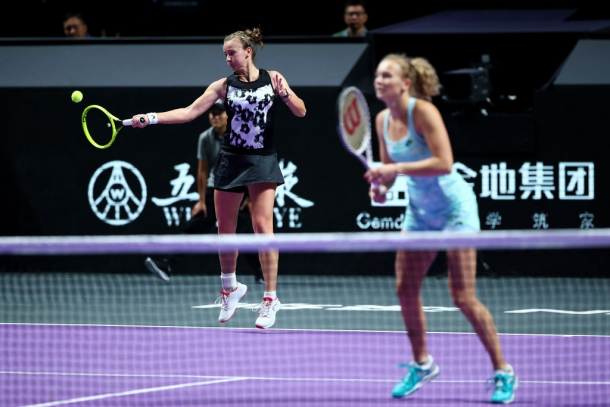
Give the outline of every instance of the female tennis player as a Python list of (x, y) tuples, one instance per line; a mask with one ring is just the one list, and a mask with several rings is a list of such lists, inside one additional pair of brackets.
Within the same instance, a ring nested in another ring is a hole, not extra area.
[[(382, 165), (365, 173), (368, 182), (380, 184), (378, 188), (371, 187), (370, 193), (374, 202), (385, 202), (385, 194), (399, 174), (406, 175), (410, 202), (406, 210), (403, 233), (422, 231), (479, 232), (480, 226), (476, 197), (472, 189), (453, 168), (453, 156), (451, 144), (441, 114), (430, 99), (441, 92), (438, 77), (432, 65), (425, 58), (409, 58), (403, 54), (389, 54), (381, 60), (376, 69), (374, 83), (376, 96), (387, 107), (376, 115), (375, 124), (379, 142), (379, 153)], [(403, 378), (392, 390), (393, 397), (407, 397), (440, 373), (439, 368), (428, 351), (426, 341), (426, 324), (420, 293), (424, 278), (437, 253), (433, 251), (398, 251), (395, 258), (396, 289), (404, 322), (412, 348), (413, 360), (407, 365), (399, 365), (408, 369)], [(477, 298), (475, 293), (476, 249), (447, 250), (449, 287), (453, 302), (459, 307), (471, 324), (489, 355), (495, 371), (493, 379), (495, 390), (490, 402), (499, 403), (512, 403), (518, 382), (512, 367), (505, 361), (492, 315)]]
[[(295, 116), (302, 117), (306, 114), (305, 104), (291, 89), (282, 74), (276, 71), (269, 71), (255, 67), (255, 57), (258, 49), (263, 47), (261, 30), (257, 28), (252, 30), (238, 31), (224, 38), (223, 49), (227, 63), (234, 72), (229, 76), (215, 81), (190, 106), (160, 113), (139, 114), (132, 117), (132, 124), (135, 128), (157, 123), (169, 124), (190, 122), (206, 112), (219, 99), (224, 100), (228, 121), (215, 170), (214, 195), (219, 234), (235, 234), (240, 206), (246, 189), (251, 197), (253, 230), (258, 234), (273, 234), (273, 211), (276, 187), (285, 182), (279, 166), (274, 141), (274, 118), (278, 100), (284, 102)], [(269, 328), (275, 324), (276, 314), (281, 305), (276, 293), (278, 266), (278, 250), (258, 252), (265, 282), (265, 290), (262, 301), (257, 308), (259, 314), (254, 326), (263, 329)], [(218, 300), (221, 304), (219, 322), (224, 323), (232, 317), (240, 300), (247, 293), (247, 287), (237, 281), (235, 272), (238, 252), (219, 252), (222, 289)], [(140, 117), (144, 117), (146, 123), (140, 123)]]

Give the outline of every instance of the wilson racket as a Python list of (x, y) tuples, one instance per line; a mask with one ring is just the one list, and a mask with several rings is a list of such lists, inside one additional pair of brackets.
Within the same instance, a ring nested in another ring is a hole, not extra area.
[(346, 149), (360, 160), (367, 170), (371, 169), (372, 164), (371, 129), (371, 125), (369, 108), (364, 96), (358, 88), (352, 86), (344, 89), (339, 96), (338, 101), (338, 106), (339, 120), (338, 131), (342, 143)]
[[(359, 159), (367, 171), (371, 169), (373, 164), (371, 139), (372, 135), (370, 113), (368, 105), (364, 96), (357, 87), (352, 86), (344, 89), (340, 94), (338, 100), (338, 108), (339, 120), (338, 131), (342, 143), (346, 150)], [(379, 185), (374, 184), (376, 188)]]
[[(100, 149), (105, 149), (111, 146), (114, 142), (119, 131), (125, 126), (131, 126), (131, 119), (126, 120), (122, 120), (114, 116), (104, 108), (98, 105), (91, 105), (84, 109), (82, 116), (82, 124), (83, 130), (87, 138), (92, 145)], [(140, 120), (143, 124), (146, 120), (142, 118)]]

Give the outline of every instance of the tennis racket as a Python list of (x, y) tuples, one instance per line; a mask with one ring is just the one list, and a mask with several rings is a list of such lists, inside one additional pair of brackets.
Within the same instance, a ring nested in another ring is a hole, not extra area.
[[(92, 145), (100, 149), (105, 149), (111, 146), (114, 142), (119, 131), (125, 126), (131, 126), (131, 119), (123, 120), (119, 119), (113, 115), (104, 108), (98, 105), (90, 105), (83, 110), (82, 119), (82, 124), (83, 130), (87, 138)], [(145, 122), (145, 118), (140, 118), (141, 123)]]
[(338, 132), (342, 143), (346, 150), (359, 159), (367, 171), (371, 169), (373, 164), (371, 138), (371, 123), (369, 107), (363, 94), (357, 87), (352, 86), (344, 89), (340, 94), (338, 100), (338, 111), (339, 119)]

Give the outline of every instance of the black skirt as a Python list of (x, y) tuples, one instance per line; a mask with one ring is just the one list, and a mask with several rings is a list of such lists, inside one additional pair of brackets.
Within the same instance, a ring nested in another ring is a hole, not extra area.
[(214, 172), (214, 188), (219, 190), (231, 192), (247, 192), (247, 186), (252, 184), (261, 183), (277, 183), (277, 185), (281, 185), (285, 183), (277, 158), (277, 154), (265, 155), (247, 155), (230, 153), (221, 149), (219, 152), (218, 159)]

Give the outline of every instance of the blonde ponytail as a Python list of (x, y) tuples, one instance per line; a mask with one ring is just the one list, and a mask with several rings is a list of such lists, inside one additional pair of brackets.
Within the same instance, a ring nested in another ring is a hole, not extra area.
[(431, 100), (433, 96), (439, 95), (442, 87), (435, 69), (426, 58), (420, 57), (409, 58), (406, 54), (392, 53), (385, 56), (383, 60), (390, 60), (396, 62), (401, 68), (403, 72), (403, 77), (411, 79), (412, 84), (410, 90), (411, 95), (422, 99)]

